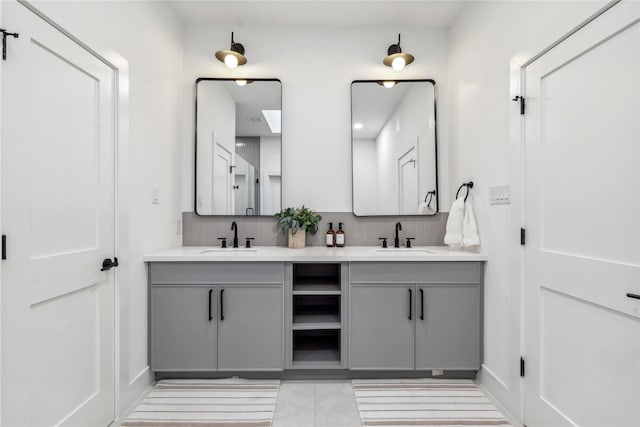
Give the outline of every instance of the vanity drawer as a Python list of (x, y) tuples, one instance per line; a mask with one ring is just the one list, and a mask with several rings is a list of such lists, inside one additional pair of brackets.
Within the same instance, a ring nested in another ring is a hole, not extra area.
[(351, 283), (376, 283), (441, 284), (453, 283), (458, 284), (479, 284), (482, 280), (482, 271), (483, 267), (481, 262), (351, 262), (350, 267), (350, 275)]
[(284, 284), (284, 263), (238, 262), (233, 263), (217, 262), (151, 262), (150, 267), (150, 280), (152, 285), (169, 284), (231, 284), (236, 283), (257, 284)]

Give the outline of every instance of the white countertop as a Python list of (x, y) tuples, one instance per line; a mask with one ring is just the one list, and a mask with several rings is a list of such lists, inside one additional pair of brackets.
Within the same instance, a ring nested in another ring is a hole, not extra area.
[(193, 246), (189, 247), (179, 247), (147, 255), (143, 258), (145, 262), (245, 262), (249, 261), (258, 262), (311, 262), (386, 261), (391, 261), (395, 262), (404, 261), (418, 262), (423, 261), (487, 261), (487, 254), (453, 250), (445, 246), (435, 246), (404, 248), (391, 248), (383, 249), (378, 246), (356, 246), (340, 248), (330, 248), (319, 246), (313, 246), (300, 249), (291, 249), (287, 247), (267, 246), (257, 246), (250, 249), (240, 248), (234, 249), (209, 246)]

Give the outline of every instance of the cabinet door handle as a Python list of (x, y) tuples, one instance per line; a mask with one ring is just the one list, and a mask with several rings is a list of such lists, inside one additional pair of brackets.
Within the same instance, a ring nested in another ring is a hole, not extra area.
[(419, 288), (421, 300), (421, 312), (420, 319), (423, 320), (424, 320), (424, 290)]
[(412, 289), (408, 289), (409, 293), (409, 314), (408, 319), (411, 320), (412, 320)]
[(221, 289), (220, 292), (220, 320), (223, 321), (224, 319), (224, 299), (223, 297), (224, 289)]
[(631, 293), (627, 293), (626, 296), (630, 298), (637, 299), (639, 299), (640, 301), (640, 295)]
[(213, 289), (210, 289), (209, 292), (208, 309), (209, 317), (209, 321), (211, 321), (213, 320), (212, 313), (212, 295)]

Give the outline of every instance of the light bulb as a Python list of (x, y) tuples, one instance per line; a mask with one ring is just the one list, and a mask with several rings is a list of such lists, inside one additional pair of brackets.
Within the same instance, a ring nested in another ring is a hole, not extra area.
[(359, 130), (363, 128), (363, 124), (361, 123), (355, 123), (353, 126), (354, 129)]
[(236, 84), (239, 86), (245, 86), (247, 84), (247, 80), (241, 79), (239, 80), (235, 80)]
[(391, 88), (395, 86), (396, 82), (394, 81), (383, 81), (383, 86), (386, 88)]
[(225, 56), (224, 62), (227, 67), (231, 69), (232, 69), (236, 68), (238, 64), (238, 59), (233, 55), (229, 54)]
[(396, 71), (402, 71), (405, 66), (405, 59), (402, 57), (400, 56), (392, 60), (392, 68)]

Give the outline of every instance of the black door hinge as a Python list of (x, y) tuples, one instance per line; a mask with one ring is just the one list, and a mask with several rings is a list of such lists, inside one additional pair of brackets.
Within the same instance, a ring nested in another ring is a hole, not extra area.
[(1, 258), (2, 260), (6, 260), (6, 235), (2, 235), (1, 242)]
[(7, 37), (11, 37), (18, 38), (20, 34), (16, 33), (12, 33), (0, 28), (0, 32), (2, 36), (2, 60), (6, 60), (7, 53), (6, 48), (7, 50)]
[(521, 357), (520, 360), (520, 377), (524, 377), (525, 375), (525, 361), (523, 357)]
[(523, 115), (525, 114), (525, 98), (522, 96), (518, 96), (515, 96), (512, 100), (520, 103), (520, 114)]
[(525, 228), (521, 228), (520, 233), (520, 242), (523, 247), (526, 243), (526, 232)]

